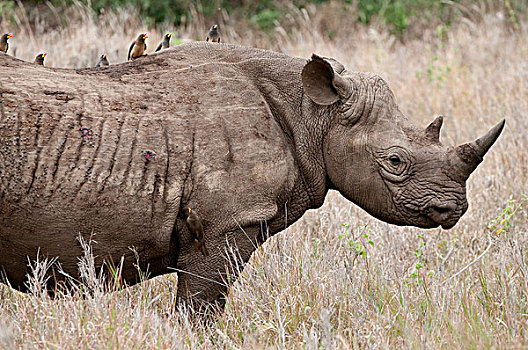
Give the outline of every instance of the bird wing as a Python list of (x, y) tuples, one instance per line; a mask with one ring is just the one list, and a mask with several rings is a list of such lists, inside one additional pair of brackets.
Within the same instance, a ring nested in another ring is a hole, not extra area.
[(144, 47), (144, 51), (148, 50), (147, 49), (147, 46), (145, 42)]
[(128, 53), (128, 54), (127, 60), (131, 60), (130, 59), (131, 52), (135, 44), (135, 42), (133, 42), (130, 47)]
[(160, 51), (162, 47), (162, 43), (161, 41), (155, 51), (156, 52)]
[(207, 36), (206, 39), (206, 41), (209, 41), (209, 36)]

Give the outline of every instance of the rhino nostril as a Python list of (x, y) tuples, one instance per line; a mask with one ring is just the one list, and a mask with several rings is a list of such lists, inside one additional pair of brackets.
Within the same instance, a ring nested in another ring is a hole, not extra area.
[(445, 207), (435, 206), (431, 208), (434, 212), (435, 211), (440, 214), (448, 213), (452, 211), (452, 209), (448, 207)]
[(440, 223), (444, 222), (449, 219), (454, 213), (456, 209), (456, 205), (448, 203), (449, 204), (436, 205), (430, 206), (427, 211), (427, 216), (428, 214), (429, 218), (438, 223)]

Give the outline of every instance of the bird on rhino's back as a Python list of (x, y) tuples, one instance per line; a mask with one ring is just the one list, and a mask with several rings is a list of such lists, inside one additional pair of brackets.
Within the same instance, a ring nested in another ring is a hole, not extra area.
[[(101, 69), (68, 70), (36, 68), (13, 58), (0, 56), (0, 75), (5, 68), (13, 79), (2, 83), (4, 89), (14, 93), (0, 95), (4, 109), (0, 129), (3, 151), (0, 155), (0, 265), (12, 285), (23, 290), (28, 256), (33, 259), (38, 249), (47, 256), (58, 256), (64, 271), (75, 275), (80, 248), (76, 240), (78, 232), (97, 235), (94, 256), (117, 262), (125, 255), (124, 277), (130, 284), (137, 281), (136, 259), (128, 247), (136, 247), (142, 268), (149, 268), (150, 277), (177, 270), (180, 301), (196, 300), (221, 303), (226, 289), (226, 250), (237, 247), (237, 257), (246, 263), (257, 245), (270, 233), (276, 233), (300, 218), (307, 209), (320, 207), (329, 189), (334, 189), (377, 218), (392, 224), (452, 228), (467, 209), (465, 182), (502, 131), (504, 120), (476, 141), (450, 148), (438, 141), (442, 118), (438, 117), (425, 129), (413, 125), (399, 110), (394, 97), (385, 81), (373, 73), (348, 72), (338, 61), (314, 55), (308, 60), (259, 49), (202, 42), (187, 44), (129, 63)], [(188, 230), (186, 207), (199, 212), (207, 254), (194, 250), (195, 236)], [(22, 79), (30, 72), (47, 82), (45, 90), (36, 89), (35, 82)], [(159, 70), (164, 70), (164, 79), (159, 79)], [(8, 141), (18, 136), (18, 144)], [(37, 91), (30, 96), (25, 91)]]

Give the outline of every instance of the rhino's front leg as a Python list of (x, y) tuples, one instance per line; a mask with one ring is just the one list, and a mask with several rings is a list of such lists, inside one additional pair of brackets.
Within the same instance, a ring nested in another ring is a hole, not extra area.
[(219, 233), (205, 232), (205, 240), (209, 255), (205, 256), (199, 251), (194, 250), (193, 239), (185, 224), (179, 224), (180, 232), (180, 251), (176, 270), (178, 274), (178, 302), (192, 305), (195, 309), (201, 306), (213, 304), (223, 308), (228, 287), (235, 281), (256, 248), (260, 237), (260, 228), (254, 226), (248, 228)]

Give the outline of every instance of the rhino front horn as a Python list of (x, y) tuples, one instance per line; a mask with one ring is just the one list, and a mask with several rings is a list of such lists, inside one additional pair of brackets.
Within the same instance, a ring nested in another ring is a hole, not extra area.
[(474, 141), (469, 144), (473, 147), (479, 157), (483, 157), (489, 149), (495, 142), (501, 133), (504, 127), (505, 123), (505, 118), (491, 129), (485, 135)]
[(455, 148), (457, 156), (464, 162), (463, 170), (464, 176), (466, 178), (475, 170), (478, 165), (482, 161), (484, 156), (500, 135), (505, 125), (505, 121), (504, 119), (496, 125), (483, 136), (472, 142), (461, 145)]

